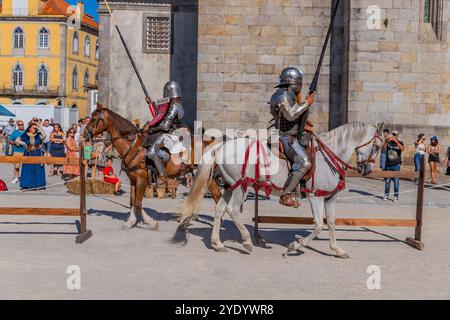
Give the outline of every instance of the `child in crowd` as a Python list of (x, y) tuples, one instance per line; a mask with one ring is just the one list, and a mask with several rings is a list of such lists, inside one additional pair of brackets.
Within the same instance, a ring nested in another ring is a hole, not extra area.
[[(89, 173), (90, 172), (88, 172), (91, 166), (90, 165), (91, 156), (93, 148), (93, 145), (91, 141), (86, 141), (84, 144), (84, 151), (83, 160), (83, 164), (85, 168), (85, 176), (88, 177)], [(91, 175), (92, 177), (92, 174)]]
[(106, 162), (106, 166), (103, 171), (104, 177), (104, 181), (108, 183), (114, 184), (114, 194), (116, 195), (120, 195), (124, 193), (121, 189), (121, 182), (119, 178), (114, 174), (114, 170), (112, 166), (113, 162), (112, 158), (108, 158)]

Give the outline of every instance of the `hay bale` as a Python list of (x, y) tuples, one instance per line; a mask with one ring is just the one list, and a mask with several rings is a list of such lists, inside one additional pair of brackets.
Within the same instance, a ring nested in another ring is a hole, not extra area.
[(165, 188), (156, 188), (157, 197), (158, 199), (162, 199), (166, 198), (166, 193)]
[[(85, 185), (86, 187), (86, 194), (114, 194), (114, 185), (105, 182), (102, 180), (89, 178), (91, 179), (86, 179)], [(69, 193), (79, 195), (81, 187), (80, 180), (79, 178), (68, 181), (66, 185)]]
[(91, 186), (93, 195), (94, 194), (114, 194), (114, 185), (110, 183), (107, 183), (102, 180), (98, 179), (89, 179)]
[(155, 188), (148, 186), (147, 187), (145, 193), (145, 198), (153, 198), (154, 196)]
[(176, 179), (160, 178), (159, 177), (158, 184), (153, 184), (147, 187), (145, 194), (146, 199), (147, 198), (152, 198), (156, 196), (159, 199), (171, 198), (175, 199), (179, 183)]

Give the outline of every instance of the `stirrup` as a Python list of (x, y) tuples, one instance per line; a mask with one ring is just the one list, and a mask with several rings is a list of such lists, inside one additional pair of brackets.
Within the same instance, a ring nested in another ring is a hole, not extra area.
[(300, 202), (298, 198), (295, 194), (291, 194), (292, 193), (288, 194), (282, 195), (280, 197), (279, 203), (282, 205), (289, 207), (298, 208), (301, 206)]

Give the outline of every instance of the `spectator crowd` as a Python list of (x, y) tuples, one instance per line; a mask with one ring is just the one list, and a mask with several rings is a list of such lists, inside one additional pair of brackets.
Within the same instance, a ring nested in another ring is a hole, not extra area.
[[(441, 162), (440, 156), (442, 149), (437, 136), (431, 136), (428, 146), (425, 134), (419, 134), (414, 144), (414, 164), (416, 173), (421, 170), (421, 160), (424, 156), (428, 162), (430, 170), (431, 184), (436, 185), (438, 176), (438, 169)], [(387, 129), (383, 129), (383, 137), (384, 143), (381, 150), (380, 163), (380, 168), (385, 171), (400, 171), (403, 163), (402, 158), (402, 154), (405, 149), (404, 141), (401, 141), (399, 132), (395, 130), (391, 131)], [(394, 198), (392, 199), (395, 203), (399, 201), (400, 187), (399, 178), (385, 178), (385, 193), (384, 200), (389, 200), (390, 194), (391, 183), (394, 182)], [(444, 171), (446, 175), (450, 175), (450, 146), (446, 153), (444, 163)], [(418, 182), (416, 178), (416, 183)]]
[[(79, 144), (83, 130), (90, 121), (90, 117), (86, 117), (71, 125), (67, 132), (63, 131), (61, 125), (54, 122), (53, 118), (43, 120), (35, 117), (25, 125), (24, 121), (11, 118), (6, 126), (0, 126), (0, 150), (7, 156), (44, 156), (74, 158), (79, 158)], [(112, 150), (112, 146), (103, 135), (99, 135), (90, 142), (84, 142), (84, 149), (83, 162), (86, 168), (85, 172), (92, 177), (102, 179), (106, 182), (114, 184), (116, 193), (120, 193), (120, 181), (114, 173), (112, 167), (112, 160), (108, 155)], [(419, 134), (414, 144), (414, 163), (416, 171), (420, 171), (421, 158), (425, 157), (430, 168), (431, 184), (437, 184), (438, 174), (438, 169), (441, 163), (441, 155), (442, 149), (437, 136), (432, 136), (427, 145), (427, 137), (423, 134)], [(398, 131), (385, 129), (383, 133), (383, 142), (380, 159), (380, 169), (387, 171), (400, 171), (403, 163), (402, 157), (405, 147)], [(46, 185), (45, 165), (37, 164), (14, 164), (12, 184), (20, 183), (20, 189), (44, 189)], [(80, 175), (79, 165), (49, 165), (49, 176), (57, 175), (68, 181)], [(399, 201), (400, 187), (399, 178), (385, 178), (385, 193), (384, 200), (389, 200), (392, 181), (394, 185), (394, 202)], [(450, 146), (444, 156), (443, 167), (446, 174), (450, 176)], [(141, 126), (136, 119), (133, 123), (137, 127)]]
[[(44, 156), (74, 158), (79, 158), (79, 145), (82, 133), (85, 127), (90, 121), (90, 117), (86, 117), (71, 125), (67, 132), (64, 132), (60, 124), (54, 122), (53, 118), (44, 120), (34, 117), (30, 122), (26, 124), (21, 120), (9, 119), (8, 125), (0, 126), (0, 151), (6, 156)], [(103, 179), (103, 173), (107, 165), (107, 156), (112, 150), (112, 145), (107, 146), (108, 142), (103, 135), (99, 135), (91, 142), (84, 142), (85, 153), (84, 158), (85, 171), (87, 176)], [(21, 164), (15, 163), (13, 170), (13, 178), (11, 183), (15, 184), (19, 183), (21, 189), (32, 189), (34, 190), (45, 189), (46, 185), (46, 180), (45, 165), (37, 164)], [(78, 165), (49, 165), (49, 176), (59, 176), (66, 181), (80, 176), (80, 169)]]

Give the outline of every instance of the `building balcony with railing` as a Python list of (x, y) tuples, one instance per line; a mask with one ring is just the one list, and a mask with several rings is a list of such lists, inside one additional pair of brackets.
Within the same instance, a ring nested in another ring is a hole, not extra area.
[(7, 96), (22, 96), (45, 97), (50, 97), (59, 96), (60, 90), (60, 86), (40, 86), (36, 85), (32, 86), (28, 86), (9, 84), (0, 85), (0, 95)]

